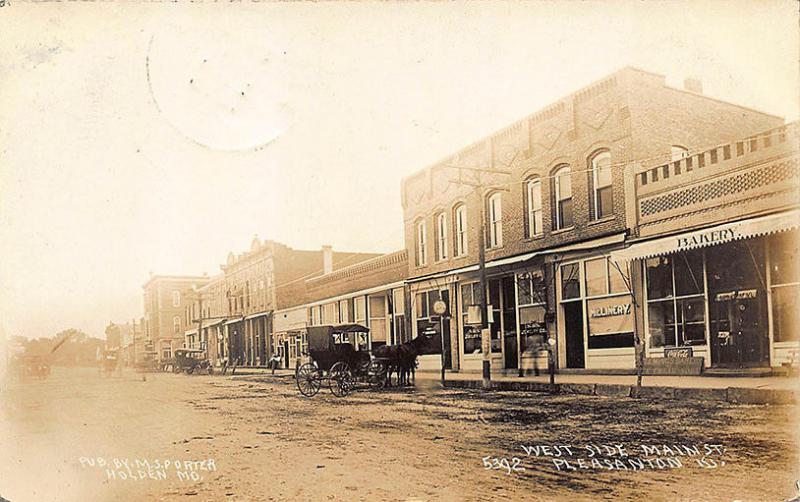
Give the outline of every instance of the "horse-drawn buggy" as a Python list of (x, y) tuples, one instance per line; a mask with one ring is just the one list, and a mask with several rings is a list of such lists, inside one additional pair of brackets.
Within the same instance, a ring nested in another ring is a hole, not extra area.
[(49, 375), (51, 371), (50, 364), (47, 357), (42, 355), (23, 354), (15, 357), (12, 361), (11, 367), (14, 369), (15, 376), (21, 380), (25, 380), (29, 378), (46, 379)]
[(310, 361), (300, 366), (296, 373), (296, 381), (298, 389), (304, 396), (311, 397), (318, 393), (322, 386), (326, 385), (336, 397), (344, 397), (354, 390), (358, 384), (364, 384), (376, 388), (382, 388), (386, 383), (389, 364), (388, 360), (372, 357), (367, 349), (367, 335), (370, 328), (357, 324), (334, 325), (308, 327), (308, 353)]

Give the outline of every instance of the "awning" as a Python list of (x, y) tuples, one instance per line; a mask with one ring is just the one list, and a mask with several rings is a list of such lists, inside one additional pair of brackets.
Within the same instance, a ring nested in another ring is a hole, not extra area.
[(225, 319), (211, 319), (209, 320), (202, 320), (202, 328), (206, 328), (213, 327), (225, 321)]
[[(485, 263), (485, 268), (490, 269), (496, 267), (514, 264), (526, 261), (538, 255), (542, 255), (546, 251), (537, 251), (515, 256), (490, 261)], [(456, 274), (477, 271), (480, 267), (476, 264), (451, 271), (447, 274)]]
[(249, 315), (244, 318), (244, 319), (249, 320), (269, 315), (273, 312), (271, 311), (266, 311), (258, 313)]
[[(625, 233), (619, 233), (613, 235), (567, 245), (555, 248), (547, 248), (536, 251), (490, 261), (485, 263), (485, 268), (490, 269), (501, 266), (511, 265), (525, 262), (537, 256), (551, 256), (571, 252), (595, 249), (624, 242), (625, 238)], [(409, 284), (434, 279), (446, 277), (453, 277), (459, 274), (477, 271), (479, 270), (479, 264), (474, 264), (450, 271), (446, 271), (410, 279), (406, 281)]]
[(767, 235), (800, 227), (800, 209), (788, 212), (781, 213), (717, 225), (699, 230), (641, 242), (633, 244), (627, 248), (610, 252), (612, 259), (620, 262), (665, 255), (683, 251), (717, 245), (732, 241)]
[(236, 317), (238, 318), (230, 319), (224, 322), (225, 325), (228, 325), (240, 322), (241, 322), (245, 319), (242, 317)]

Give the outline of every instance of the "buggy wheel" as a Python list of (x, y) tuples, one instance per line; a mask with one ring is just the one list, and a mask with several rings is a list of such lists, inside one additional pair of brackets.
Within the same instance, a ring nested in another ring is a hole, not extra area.
[(173, 373), (177, 374), (181, 372), (181, 368), (176, 365), (172, 365), (171, 368)]
[(369, 363), (366, 371), (367, 379), (373, 389), (380, 389), (384, 387), (386, 383), (387, 371), (387, 365), (382, 361), (374, 360)]
[(329, 371), (329, 387), (333, 395), (337, 397), (345, 397), (351, 392), (354, 386), (354, 383), (351, 371), (347, 363), (341, 361), (334, 364)]
[(311, 397), (319, 392), (321, 385), (321, 377), (318, 370), (314, 364), (310, 363), (306, 363), (299, 367), (296, 373), (296, 384), (301, 394), (307, 397)]

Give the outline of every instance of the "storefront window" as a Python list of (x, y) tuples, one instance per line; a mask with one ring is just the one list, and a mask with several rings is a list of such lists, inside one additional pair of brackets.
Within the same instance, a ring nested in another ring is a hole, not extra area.
[(706, 345), (706, 319), (704, 285), (703, 258), (702, 251), (698, 250), (662, 257), (653, 258), (646, 261), (648, 330), (650, 348)]
[(395, 289), (392, 293), (392, 309), (393, 314), (394, 344), (404, 343), (407, 341), (405, 325), (405, 299), (403, 289)]
[(369, 324), (371, 337), (374, 345), (384, 345), (387, 341), (386, 317), (385, 296), (369, 296), (369, 313), (370, 319)]
[(676, 296), (684, 296), (696, 294), (702, 294), (704, 290), (702, 253), (697, 252), (690, 253), (681, 253), (675, 256), (673, 262), (675, 274), (675, 284)]
[(573, 263), (571, 264), (563, 265), (561, 268), (562, 294), (562, 300), (578, 298), (582, 295), (580, 294), (579, 271), (579, 263)]
[(608, 264), (609, 270), (609, 285), (611, 294), (622, 293), (630, 293), (629, 281), (630, 275), (627, 262), (623, 263), (616, 263), (609, 260)]
[(517, 291), (519, 305), (544, 304), (546, 300), (546, 288), (541, 270), (536, 270), (532, 272), (517, 275)]
[(354, 299), (354, 314), (355, 323), (362, 324), (362, 325), (366, 323), (366, 308), (365, 297), (361, 296)]
[(449, 299), (446, 290), (442, 290), (440, 296), (440, 291), (434, 290), (430, 291), (422, 292), (416, 294), (416, 303), (417, 309), (416, 313), (417, 337), (426, 332), (432, 334), (432, 338), (421, 347), (421, 354), (441, 354), (442, 340), (442, 319), (433, 313), (433, 304), (440, 299), (449, 305)]
[(540, 350), (544, 350), (544, 344), (547, 338), (546, 324), (544, 319), (545, 311), (544, 305), (529, 305), (527, 306), (520, 306), (519, 310), (520, 322), (520, 339), (522, 352), (530, 356), (536, 356), (536, 352)]
[(798, 239), (800, 232), (795, 230), (775, 235), (769, 238), (770, 279), (771, 283), (773, 328), (774, 342), (800, 341), (800, 312), (797, 307), (797, 302), (800, 297), (800, 268), (798, 248)]
[(654, 299), (668, 298), (673, 296), (672, 270), (671, 257), (657, 257), (646, 260), (647, 287), (648, 299)]
[(465, 354), (480, 354), (482, 350), (481, 343), (481, 333), (480, 326), (472, 325), (468, 324), (468, 306), (481, 305), (482, 297), (479, 283), (461, 284), (461, 306), (463, 334), (463, 345)]
[(586, 292), (587, 296), (597, 296), (607, 294), (607, 263), (605, 258), (599, 258), (601, 259), (588, 260), (585, 262), (586, 280)]

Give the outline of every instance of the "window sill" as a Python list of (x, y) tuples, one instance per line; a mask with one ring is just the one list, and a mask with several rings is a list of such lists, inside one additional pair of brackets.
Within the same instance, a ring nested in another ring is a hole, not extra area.
[(559, 234), (568, 232), (575, 229), (574, 225), (560, 229), (554, 230), (551, 233), (551, 235), (557, 235)]
[(486, 251), (491, 251), (502, 250), (504, 246), (502, 245), (498, 245), (500, 246), (488, 247), (487, 246)]
[(523, 241), (527, 242), (531, 242), (540, 240), (544, 238), (545, 234), (543, 232), (530, 237), (528, 237), (523, 239)]
[(588, 226), (590, 226), (604, 223), (616, 220), (618, 216), (614, 215), (610, 215), (612, 216), (607, 216), (603, 218), (589, 221)]
[(451, 259), (455, 261), (458, 260), (463, 260), (467, 258), (469, 256), (466, 254), (461, 255), (455, 256)]

